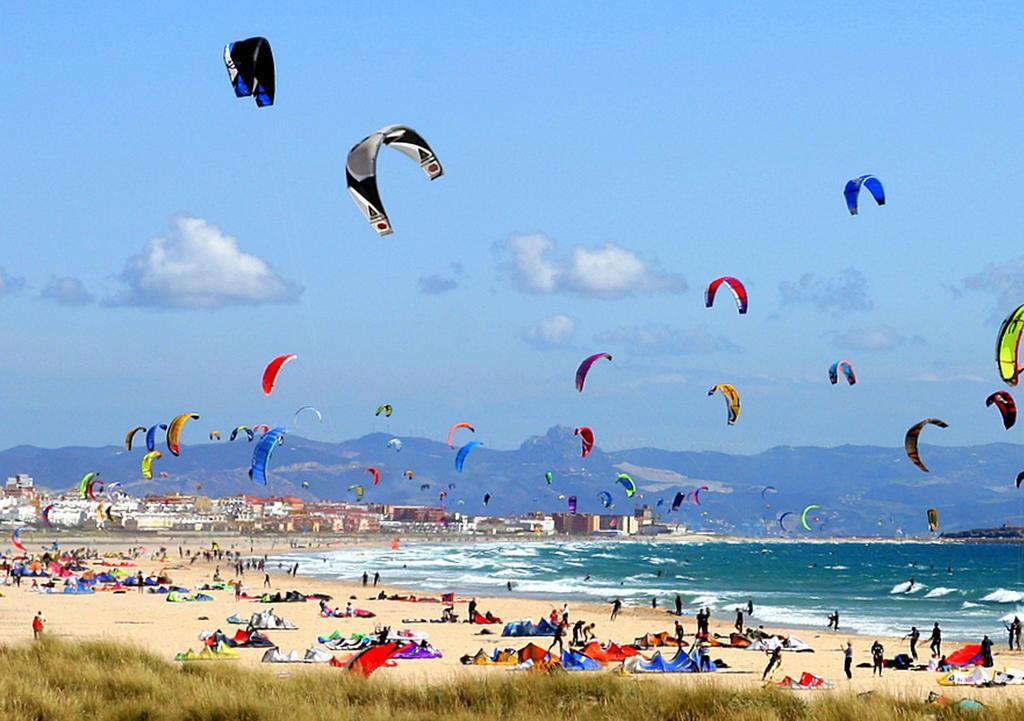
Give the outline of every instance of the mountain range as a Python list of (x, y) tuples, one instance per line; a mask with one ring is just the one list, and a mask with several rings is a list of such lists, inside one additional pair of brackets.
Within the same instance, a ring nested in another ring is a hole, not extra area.
[[(776, 518), (785, 511), (801, 511), (808, 503), (822, 506), (808, 514), (812, 533), (799, 528), (799, 517), (788, 517), (785, 528), (794, 535), (927, 535), (926, 508), (937, 507), (943, 531), (1023, 523), (1024, 503), (1014, 481), (1024, 462), (1024, 445), (1000, 444), (964, 447), (921, 446), (920, 453), (932, 472), (924, 473), (907, 460), (903, 449), (867, 446), (809, 447), (775, 447), (753, 455), (643, 448), (611, 452), (595, 448), (587, 458), (580, 458), (580, 439), (567, 427), (554, 427), (509, 451), (477, 446), (469, 453), (462, 473), (454, 470), (455, 451), (442, 442), (420, 438), (402, 438), (401, 451), (388, 447), (389, 435), (377, 433), (337, 443), (324, 443), (288, 434), (269, 464), (269, 486), (253, 484), (247, 473), (255, 444), (244, 440), (184, 444), (179, 458), (164, 450), (153, 469), (168, 473), (146, 481), (139, 470), (144, 448), (127, 452), (123, 446), (42, 448), (21, 445), (0, 452), (0, 471), (31, 474), (39, 487), (75, 494), (80, 477), (94, 470), (107, 482), (120, 481), (131, 496), (175, 492), (222, 496), (244, 493), (355, 501), (354, 485), (364, 486), (364, 503), (439, 505), (439, 492), (447, 491), (446, 508), (473, 514), (511, 515), (532, 511), (566, 511), (566, 496), (577, 495), (579, 512), (631, 513), (638, 504), (648, 504), (665, 519), (685, 523), (690, 527), (757, 535), (781, 533)], [(699, 506), (688, 499), (679, 512), (669, 512), (675, 494), (702, 487)], [(638, 485), (638, 496), (629, 499), (615, 477), (627, 472)], [(605, 510), (599, 496), (603, 490), (612, 493), (614, 507)], [(375, 487), (368, 466), (381, 470), (381, 483)], [(485, 508), (482, 497), (489, 493), (492, 499)]]

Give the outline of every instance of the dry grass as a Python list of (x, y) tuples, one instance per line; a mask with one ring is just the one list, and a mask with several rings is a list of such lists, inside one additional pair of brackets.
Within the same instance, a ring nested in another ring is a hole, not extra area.
[[(608, 673), (544, 676), (498, 672), (483, 681), (477, 677), (458, 682), (416, 686), (389, 683), (384, 671), (369, 681), (332, 669), (281, 679), (270, 673), (215, 663), (174, 664), (133, 648), (102, 642), (71, 643), (49, 640), (39, 643), (0, 648), (0, 718), (4, 721), (165, 721), (385, 721), (460, 721), (466, 719), (533, 721), (540, 719), (579, 721), (901, 721), (916, 719), (980, 718), (975, 714), (876, 696), (864, 698), (836, 693), (806, 695), (770, 690), (737, 690), (724, 685), (640, 683)], [(1018, 703), (985, 710), (985, 721), (1004, 721), (1024, 719), (1024, 706)]]

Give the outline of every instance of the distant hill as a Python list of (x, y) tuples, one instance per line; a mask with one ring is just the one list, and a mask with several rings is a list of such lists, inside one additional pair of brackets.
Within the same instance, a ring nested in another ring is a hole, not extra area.
[[(654, 505), (663, 498), (662, 514), (667, 512), (675, 493), (707, 484), (711, 490), (701, 493), (701, 507), (688, 502), (679, 513), (666, 515), (698, 528), (753, 534), (777, 531), (776, 515), (817, 502), (823, 509), (814, 514), (817, 535), (894, 535), (899, 527), (909, 535), (926, 535), (925, 510), (938, 507), (944, 532), (1021, 522), (1024, 503), (1013, 482), (1024, 461), (1024, 446), (1009, 444), (962, 447), (920, 447), (932, 473), (923, 473), (907, 460), (902, 449), (865, 446), (815, 447), (776, 447), (751, 456), (644, 448), (607, 453), (597, 447), (586, 460), (579, 457), (580, 442), (567, 427), (554, 427), (541, 436), (530, 437), (516, 450), (496, 450), (481, 446), (471, 451), (462, 474), (454, 471), (454, 452), (443, 443), (419, 438), (403, 438), (400, 453), (385, 447), (390, 435), (374, 434), (338, 443), (321, 443), (290, 434), (272, 459), (269, 487), (255, 485), (246, 475), (254, 445), (245, 441), (184, 444), (180, 458), (166, 453), (153, 466), (170, 477), (142, 480), (139, 465), (143, 451), (112, 446), (45, 449), (23, 445), (0, 452), (0, 472), (33, 474), (39, 486), (52, 490), (74, 489), (84, 472), (97, 471), (108, 481), (119, 480), (132, 495), (179, 491), (193, 494), (200, 483), (203, 495), (222, 496), (245, 493), (355, 500), (349, 485), (363, 484), (366, 502), (437, 504), (440, 490), (448, 491), (447, 507), (469, 513), (513, 514), (532, 510), (557, 511), (567, 508), (559, 494), (578, 496), (580, 511), (597, 512), (603, 509), (597, 495), (604, 490), (611, 491), (617, 512), (631, 512), (636, 502)], [(643, 498), (628, 499), (614, 478), (624, 470), (636, 480)], [(366, 467), (372, 465), (382, 472), (381, 484), (375, 488)], [(493, 496), (486, 510), (481, 502), (485, 492)], [(768, 484), (778, 489), (762, 498), (762, 491)], [(545, 483), (545, 472), (553, 472), (553, 485)], [(402, 475), (408, 468), (416, 474), (410, 481)]]

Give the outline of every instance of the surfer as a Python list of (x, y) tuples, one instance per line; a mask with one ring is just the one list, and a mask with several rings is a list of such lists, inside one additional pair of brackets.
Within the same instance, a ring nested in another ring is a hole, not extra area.
[(906, 591), (904, 592), (910, 594), (913, 590), (915, 585), (915, 581), (913, 577), (911, 577), (908, 582), (908, 586)]
[(765, 681), (772, 672), (781, 666), (782, 658), (782, 651), (781, 645), (775, 647), (770, 653), (770, 658), (762, 676), (762, 681)]

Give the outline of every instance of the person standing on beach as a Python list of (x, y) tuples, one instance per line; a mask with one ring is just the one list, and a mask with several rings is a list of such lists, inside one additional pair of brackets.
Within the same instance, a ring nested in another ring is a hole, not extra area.
[(736, 613), (735, 628), (738, 633), (742, 634), (743, 628), (743, 621), (744, 617), (742, 608), (737, 608)]
[(269, 573), (265, 572), (264, 577), (263, 588), (267, 588), (271, 587), (271, 579)]
[(884, 656), (884, 647), (877, 639), (871, 647), (871, 650), (873, 665), (872, 675), (874, 676), (876, 671), (880, 678), (882, 675)]
[(615, 621), (620, 612), (622, 607), (622, 603), (620, 599), (616, 598), (612, 604), (612, 608), (611, 612), (610, 621)]
[(677, 642), (677, 647), (682, 648), (683, 646), (685, 633), (684, 628), (678, 619), (675, 622), (674, 633), (675, 631), (675, 638)]
[(682, 600), (681, 595), (677, 593), (675, 597), (675, 616), (682, 616)]
[(652, 598), (652, 608), (654, 609), (658, 609), (657, 598), (656, 596)]
[(362, 576), (362, 585), (363, 587), (367, 587), (369, 578), (368, 573), (364, 571), (363, 575)]
[(143, 593), (144, 589), (144, 579), (143, 575), (140, 570), (137, 574), (136, 578), (138, 590), (139, 593)]
[(985, 634), (981, 642), (981, 650), (983, 659), (982, 666), (986, 668), (991, 668), (994, 664), (992, 649), (993, 644), (990, 638)]
[(913, 660), (917, 662), (918, 658), (916, 647), (917, 643), (920, 637), (920, 633), (916, 626), (912, 626), (910, 633), (903, 638), (909, 638), (910, 644), (910, 654)]
[(581, 645), (582, 641), (581, 637), (585, 624), (583, 620), (579, 618), (572, 627), (572, 640), (570, 645), (573, 646)]
[(32, 622), (33, 638), (36, 640), (40, 639), (43, 633), (44, 625), (44, 620), (41, 611), (38, 611)]
[(929, 639), (930, 645), (930, 649), (933, 655), (941, 656), (941, 638), (942, 634), (938, 622), (935, 622), (931, 635)]
[(852, 671), (853, 651), (852, 642), (849, 640), (843, 650), (844, 654), (844, 671), (848, 680), (852, 680)]
[(375, 572), (373, 579), (373, 587), (377, 587), (379, 583), (380, 577), (380, 576), (379, 572)]
[[(782, 651), (781, 646), (777, 646), (770, 652), (770, 657), (768, 663), (762, 675), (762, 681), (765, 681), (769, 676), (774, 674), (774, 671), (781, 667), (782, 659)], [(766, 654), (769, 653), (766, 649)]]
[(473, 623), (476, 616), (477, 608), (477, 603), (475, 597), (470, 600), (468, 605), (467, 622), (469, 623)]
[(754, 607), (752, 599), (748, 599), (747, 606), (747, 614), (748, 616), (752, 616), (754, 612)]
[(554, 638), (547, 650), (549, 656), (552, 649), (556, 644), (559, 648), (559, 652), (558, 659), (560, 660), (564, 653), (563, 640), (565, 633), (565, 626), (563, 623), (559, 623), (555, 629)]
[(1015, 639), (1018, 652), (1019, 654), (1022, 650), (1021, 643), (1022, 629), (1022, 625), (1024, 625), (1018, 617), (1015, 617), (1014, 621), (1015, 625)]
[(1008, 632), (1008, 647), (1010, 651), (1014, 650), (1014, 633), (1016, 618), (1009, 624), (1003, 624)]

